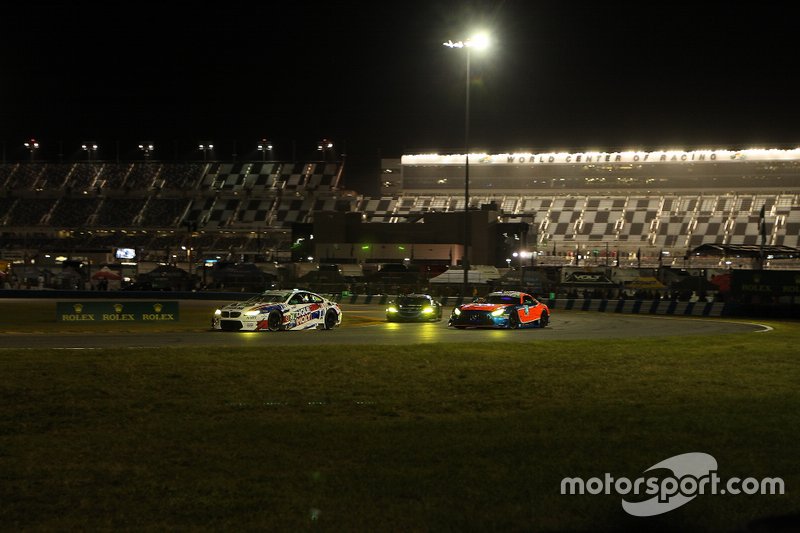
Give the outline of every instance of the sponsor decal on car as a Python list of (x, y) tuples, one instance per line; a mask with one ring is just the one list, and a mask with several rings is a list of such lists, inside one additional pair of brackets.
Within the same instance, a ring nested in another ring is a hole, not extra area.
[(296, 326), (304, 324), (314, 318), (319, 318), (320, 314), (315, 312), (322, 307), (320, 304), (315, 303), (299, 309), (294, 313)]

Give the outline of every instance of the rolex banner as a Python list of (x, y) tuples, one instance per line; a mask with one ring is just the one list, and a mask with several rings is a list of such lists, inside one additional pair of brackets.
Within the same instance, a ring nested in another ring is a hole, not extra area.
[(57, 302), (56, 313), (58, 322), (78, 322), (82, 323), (93, 322), (177, 322), (179, 318), (179, 303), (175, 301), (154, 302), (128, 301), (117, 302), (113, 301), (84, 301), (82, 302)]
[(757, 270), (731, 270), (731, 293), (738, 297), (744, 295), (757, 295), (773, 297), (790, 296), (800, 296), (800, 273), (794, 271), (776, 270), (761, 271)]

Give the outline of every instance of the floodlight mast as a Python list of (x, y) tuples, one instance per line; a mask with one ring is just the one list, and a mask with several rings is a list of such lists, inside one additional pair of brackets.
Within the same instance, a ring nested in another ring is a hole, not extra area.
[(469, 209), (470, 198), (469, 187), (469, 161), (470, 143), (469, 138), (470, 130), (469, 126), (470, 120), (470, 87), (471, 49), (483, 50), (489, 46), (489, 40), (487, 34), (479, 33), (464, 41), (456, 41), (448, 40), (442, 44), (449, 48), (465, 48), (466, 66), (466, 72), (464, 138), (465, 168), (464, 197), (464, 226), (462, 266), (463, 270), (462, 298), (466, 299), (469, 293), (469, 252), (471, 236)]

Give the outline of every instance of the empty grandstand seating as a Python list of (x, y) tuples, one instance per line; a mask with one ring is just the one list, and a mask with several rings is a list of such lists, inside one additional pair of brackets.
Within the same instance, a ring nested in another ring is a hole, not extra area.
[(149, 197), (144, 205), (138, 221), (135, 221), (134, 225), (148, 228), (173, 228), (179, 225), (183, 216), (191, 204), (192, 200), (184, 198), (167, 198)]
[(68, 179), (69, 186), (74, 190), (80, 191), (93, 189), (96, 185), (96, 181), (101, 169), (96, 165), (88, 163), (77, 163), (70, 173)]
[[(448, 193), (402, 194), (381, 197), (345, 196), (336, 192), (343, 165), (319, 162), (160, 163), (150, 161), (134, 163), (86, 162), (57, 164), (33, 162), (0, 165), (0, 214), (5, 248), (38, 241), (61, 230), (89, 230), (69, 237), (71, 245), (82, 242), (98, 246), (115, 246), (123, 239), (137, 247), (147, 247), (163, 251), (189, 242), (209, 250), (250, 249), (277, 245), (294, 222), (311, 222), (315, 211), (359, 212), (365, 222), (384, 223), (422, 220), (427, 213), (464, 212), (464, 195)], [(760, 244), (761, 221), (760, 212), (763, 206), (767, 221), (766, 244), (797, 247), (800, 233), (800, 198), (796, 192), (762, 190), (710, 194), (701, 192), (645, 192), (633, 190), (630, 194), (587, 191), (491, 194), (478, 190), (469, 200), (472, 207), (494, 206), (506, 221), (525, 221), (534, 223), (536, 243), (543, 248), (606, 244), (632, 253), (643, 247), (669, 251), (682, 258), (686, 251), (703, 243)]]
[(20, 227), (46, 225), (42, 222), (46, 216), (52, 210), (58, 199), (42, 199), (36, 198), (24, 199), (14, 199), (10, 204), (6, 226), (22, 226)]
[(22, 164), (16, 165), (14, 169), (10, 172), (5, 182), (5, 188), (9, 190), (33, 190), (36, 183), (44, 172), (46, 165), (39, 163), (32, 163), (30, 164)]
[(107, 164), (102, 165), (96, 181), (97, 186), (112, 190), (121, 189), (128, 175), (135, 165), (133, 164)]
[(146, 198), (102, 198), (99, 207), (92, 225), (98, 227), (115, 227), (120, 228), (135, 227), (135, 223), (148, 199)]
[(133, 165), (130, 171), (127, 175), (124, 182), (123, 187), (129, 190), (146, 189), (154, 187), (157, 178), (160, 172), (162, 165), (158, 164), (147, 164), (145, 165)]
[(176, 190), (181, 191), (190, 190), (198, 186), (203, 176), (206, 166), (200, 163), (176, 163), (178, 164), (163, 165), (156, 184), (157, 187), (169, 190)]

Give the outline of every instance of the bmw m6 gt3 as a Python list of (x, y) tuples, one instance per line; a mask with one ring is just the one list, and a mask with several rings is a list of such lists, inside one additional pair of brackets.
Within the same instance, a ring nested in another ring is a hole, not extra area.
[(211, 324), (213, 329), (227, 331), (279, 331), (283, 330), (332, 329), (341, 324), (342, 312), (338, 304), (315, 293), (295, 289), (293, 290), (269, 290), (246, 301), (229, 304), (215, 310)]

